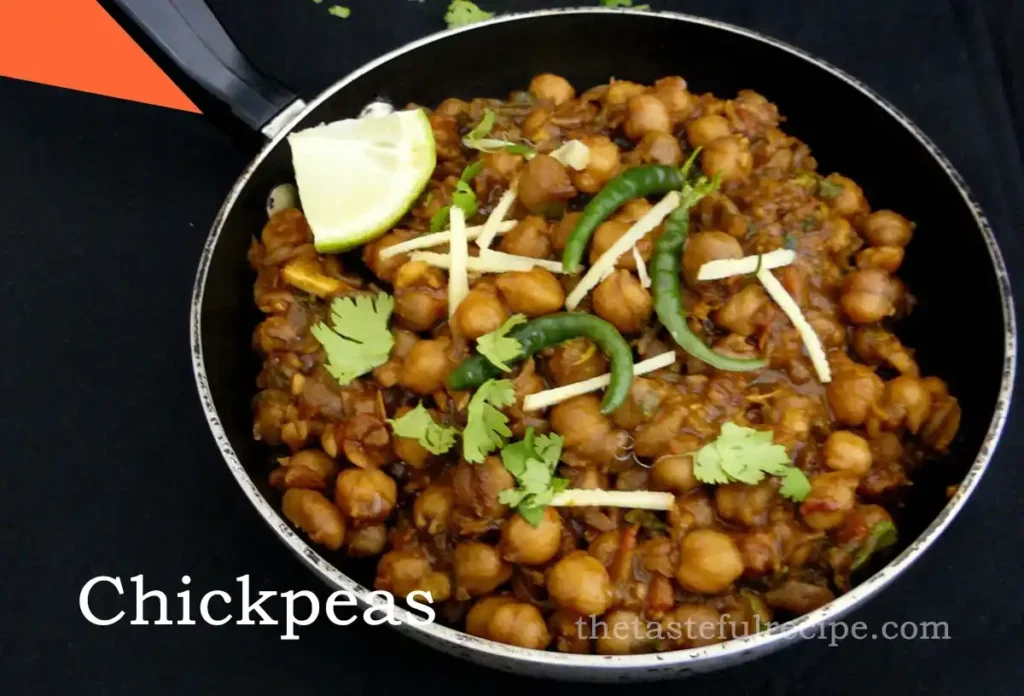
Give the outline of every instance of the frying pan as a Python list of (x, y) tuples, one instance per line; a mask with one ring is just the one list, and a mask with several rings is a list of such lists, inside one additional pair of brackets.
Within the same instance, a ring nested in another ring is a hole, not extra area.
[[(759, 634), (707, 647), (667, 653), (623, 656), (572, 655), (521, 649), (477, 638), (438, 624), (414, 626), (405, 610), (398, 610), (399, 630), (428, 645), (488, 666), (537, 676), (596, 681), (654, 679), (715, 670), (770, 653), (841, 617), (889, 584), (933, 543), (967, 501), (989, 463), (1007, 414), (1014, 376), (1016, 341), (1013, 306), (1005, 266), (987, 221), (959, 175), (931, 141), (890, 104), (849, 75), (793, 47), (739, 27), (683, 14), (590, 8), (502, 16), (485, 23), (430, 36), (386, 54), (333, 84), (308, 104), (257, 71), (243, 57), (202, 0), (114, 0), (122, 16), (238, 120), (267, 139), (230, 191), (213, 224), (199, 264), (191, 307), (191, 352), (201, 405), (228, 467), (262, 518), (299, 559), (331, 587), (350, 591), (366, 604), (374, 567), (308, 545), (279, 514), (279, 495), (268, 486), (266, 448), (253, 440), (250, 402), (259, 365), (251, 349), (251, 333), (258, 320), (245, 252), (266, 221), (265, 199), (273, 186), (294, 179), (286, 137), (291, 130), (358, 115), (363, 106), (377, 99), (433, 105), (447, 97), (504, 96), (541, 72), (560, 73), (581, 89), (614, 77), (648, 83), (663, 75), (683, 74), (694, 91), (730, 95), (746, 87), (768, 96), (787, 118), (786, 131), (810, 144), (823, 172), (839, 171), (861, 183), (873, 207), (896, 209), (919, 225), (901, 274), (920, 302), (899, 328), (900, 336), (915, 347), (923, 373), (943, 376), (964, 407), (961, 431), (948, 456), (927, 466), (895, 516), (902, 542), (888, 559), (881, 559), (853, 590), (818, 610)], [(970, 317), (970, 330), (951, 326), (950, 317)]]

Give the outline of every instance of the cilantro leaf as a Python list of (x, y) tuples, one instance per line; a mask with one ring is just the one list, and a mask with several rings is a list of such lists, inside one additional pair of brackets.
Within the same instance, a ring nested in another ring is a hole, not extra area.
[(374, 300), (365, 295), (334, 299), (331, 306), (331, 322), (333, 328), (322, 322), (311, 328), (311, 333), (324, 348), (327, 356), (326, 368), (342, 385), (388, 361), (394, 340), (387, 325), (394, 307), (394, 298), (381, 291)]
[(734, 482), (755, 485), (761, 482), (767, 474), (782, 478), (780, 494), (794, 501), (804, 500), (810, 491), (810, 483), (803, 471), (791, 464), (789, 455), (782, 445), (774, 444), (772, 433), (739, 426), (730, 422), (725, 422), (717, 439), (697, 451), (694, 456), (694, 475), (700, 481), (712, 484), (723, 484)]
[(452, 0), (445, 15), (445, 20), (449, 29), (468, 25), (489, 19), (493, 17), (495, 13), (485, 11), (469, 0)]
[(463, 432), (463, 454), (467, 462), (482, 463), (488, 453), (500, 448), (505, 444), (505, 438), (511, 437), (512, 433), (508, 426), (508, 419), (499, 409), (515, 402), (514, 386), (510, 380), (492, 380), (485, 381), (475, 392), (468, 405), (467, 425)]
[(853, 559), (850, 570), (855, 570), (865, 563), (872, 554), (896, 543), (897, 539), (897, 529), (890, 520), (881, 520), (873, 526), (864, 542), (858, 550)]
[(473, 140), (484, 138), (489, 135), (494, 126), (496, 117), (495, 112), (490, 109), (486, 109), (481, 120), (465, 137), (466, 139)]
[(542, 521), (544, 509), (552, 502), (555, 494), (565, 489), (570, 481), (554, 476), (560, 457), (564, 439), (557, 435), (534, 435), (533, 428), (527, 428), (524, 438), (503, 448), (501, 454), (503, 465), (516, 479), (518, 488), (502, 491), (499, 495), (499, 501), (512, 507), (529, 523), (535, 527)]
[(442, 454), (451, 449), (455, 442), (456, 429), (438, 424), (421, 402), (418, 406), (397, 419), (388, 419), (396, 436), (415, 439), (426, 449), (434, 454)]
[[(478, 160), (465, 168), (456, 184), (451, 197), (452, 204), (462, 209), (467, 220), (477, 213), (478, 207), (478, 201), (475, 193), (469, 183), (483, 168), (483, 162)], [(430, 223), (430, 232), (436, 232), (443, 230), (449, 221), (451, 206), (445, 206), (437, 211), (432, 217)]]
[(802, 470), (791, 465), (784, 473), (780, 474), (782, 483), (778, 492), (783, 496), (794, 501), (802, 501), (808, 496), (811, 490), (811, 485), (809, 480)]
[(484, 356), (496, 367), (507, 373), (512, 369), (506, 363), (523, 355), (522, 344), (516, 338), (508, 336), (508, 332), (516, 326), (527, 322), (524, 314), (514, 314), (496, 330), (479, 337), (477, 341), (477, 351)]

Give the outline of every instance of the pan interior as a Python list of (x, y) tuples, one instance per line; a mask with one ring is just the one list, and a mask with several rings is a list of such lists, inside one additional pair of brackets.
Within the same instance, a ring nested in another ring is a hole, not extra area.
[[(524, 88), (534, 74), (550, 71), (567, 77), (579, 91), (612, 77), (646, 83), (667, 75), (683, 75), (692, 92), (731, 96), (741, 89), (753, 89), (777, 104), (786, 119), (784, 129), (810, 145), (822, 173), (838, 171), (860, 183), (873, 209), (893, 208), (918, 224), (900, 274), (918, 300), (915, 311), (895, 328), (908, 345), (915, 347), (923, 373), (943, 376), (964, 407), (961, 432), (946, 458), (930, 462), (920, 474), (897, 515), (901, 551), (932, 522), (947, 503), (946, 487), (960, 482), (981, 449), (1000, 394), (1005, 331), (1000, 289), (989, 253), (971, 209), (958, 188), (925, 146), (882, 107), (856, 88), (801, 57), (749, 37), (700, 23), (668, 21), (655, 15), (596, 13), (592, 14), (552, 14), (496, 24), (450, 35), (400, 54), (362, 74), (323, 100), (298, 124), (300, 128), (357, 115), (366, 103), (382, 97), (399, 106), (410, 103), (434, 106), (447, 97), (505, 96), (512, 90)], [(268, 449), (252, 440), (251, 404), (259, 363), (251, 348), (251, 334), (260, 317), (252, 302), (252, 275), (245, 257), (250, 242), (265, 222), (264, 198), (273, 185), (293, 179), (287, 142), (278, 141), (246, 180), (226, 216), (210, 261), (201, 313), (202, 350), (214, 404), (228, 439), (250, 476), (276, 510), (279, 496), (266, 482), (271, 467)], [(374, 561), (358, 562), (318, 549), (332, 564), (364, 585), (372, 584)]]

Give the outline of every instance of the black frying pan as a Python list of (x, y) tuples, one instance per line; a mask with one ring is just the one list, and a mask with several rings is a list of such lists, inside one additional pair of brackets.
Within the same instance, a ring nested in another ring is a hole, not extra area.
[[(279, 495), (267, 485), (267, 451), (252, 439), (251, 400), (258, 363), (251, 349), (251, 333), (259, 319), (252, 301), (252, 275), (246, 260), (247, 246), (266, 221), (265, 199), (273, 186), (293, 179), (286, 136), (290, 130), (357, 115), (364, 105), (377, 99), (433, 105), (448, 97), (504, 96), (541, 72), (560, 73), (581, 89), (615, 77), (646, 83), (664, 75), (683, 74), (694, 91), (728, 95), (747, 87), (768, 96), (787, 118), (786, 130), (811, 145), (823, 171), (839, 171), (860, 183), (874, 208), (894, 208), (919, 224), (901, 275), (921, 301), (899, 328), (901, 336), (914, 347), (924, 373), (942, 375), (963, 406), (963, 426), (950, 454), (918, 478), (897, 521), (902, 546), (888, 564), (831, 604), (771, 631), (709, 647), (670, 653), (608, 657), (530, 651), (479, 639), (439, 625), (414, 626), (404, 620), (401, 630), (440, 649), (489, 665), (518, 672), (586, 680), (644, 679), (717, 669), (779, 649), (808, 629), (838, 618), (885, 586), (935, 540), (967, 500), (988, 464), (1007, 413), (1014, 374), (1016, 343), (1013, 308), (1005, 267), (988, 224), (957, 173), (934, 145), (899, 112), (855, 79), (790, 46), (733, 26), (680, 14), (597, 9), (559, 10), (501, 17), (485, 24), (427, 37), (372, 62), (333, 85), (307, 105), (278, 84), (261, 76), (239, 53), (202, 0), (114, 0), (127, 17), (214, 99), (213, 104), (269, 139), (229, 193), (217, 217), (199, 264), (191, 315), (191, 348), (200, 398), (218, 446), (245, 493), (280, 538), (327, 583), (365, 598), (374, 567), (309, 547), (278, 514)], [(952, 328), (950, 317), (971, 317), (970, 331)], [(970, 295), (955, 279), (970, 278)], [(945, 490), (956, 483), (960, 490), (949, 500)], [(459, 66), (447, 72), (437, 66)]]

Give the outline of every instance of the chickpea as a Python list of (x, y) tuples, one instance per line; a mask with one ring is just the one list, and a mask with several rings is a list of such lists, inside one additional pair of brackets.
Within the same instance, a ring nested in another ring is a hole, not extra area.
[(831, 529), (840, 525), (847, 513), (853, 509), (856, 503), (856, 489), (858, 482), (857, 477), (844, 472), (831, 472), (810, 477), (811, 491), (799, 508), (805, 524), (812, 529), (819, 531)]
[(661, 383), (646, 378), (638, 377), (632, 381), (628, 397), (621, 407), (616, 410), (610, 415), (615, 425), (626, 430), (634, 430), (641, 425), (652, 420), (659, 408), (665, 396)]
[(676, 579), (684, 589), (694, 592), (706, 594), (718, 594), (727, 590), (735, 580), (742, 575), (744, 568), (742, 556), (735, 542), (727, 534), (709, 529), (700, 529), (690, 532), (681, 540), (679, 552), (679, 564), (676, 571)]
[(849, 426), (859, 426), (864, 424), (872, 406), (880, 400), (885, 388), (881, 379), (869, 367), (851, 364), (836, 371), (831, 382), (826, 387), (826, 395), (833, 412), (840, 422)]
[(397, 270), (409, 260), (407, 254), (399, 254), (385, 259), (380, 257), (380, 252), (386, 248), (407, 240), (411, 235), (407, 232), (402, 233), (390, 232), (367, 244), (363, 249), (363, 263), (381, 280), (388, 283), (393, 282)]
[(672, 122), (668, 110), (665, 105), (657, 96), (650, 94), (642, 94), (630, 98), (627, 103), (627, 112), (624, 124), (624, 131), (631, 140), (638, 141), (646, 134), (653, 131), (670, 132), (672, 127)]
[(387, 527), (382, 524), (374, 524), (353, 529), (346, 536), (346, 552), (349, 556), (358, 557), (376, 556), (382, 552), (387, 542)]
[[(420, 444), (417, 439), (394, 436), (392, 439), (392, 444), (395, 455), (402, 461), (415, 469), (423, 469), (428, 459), (432, 456), (430, 451)], [(402, 407), (396, 413), (396, 418), (400, 417), (411, 410), (411, 407)]]
[(839, 215), (845, 217), (851, 217), (869, 212), (869, 207), (861, 188), (849, 178), (833, 173), (826, 178), (830, 183), (842, 186), (843, 191), (831, 201), (831, 208)]
[(443, 291), (435, 291), (419, 288), (395, 294), (395, 315), (401, 320), (401, 324), (412, 330), (419, 331), (426, 331), (430, 329), (445, 316), (447, 304)]
[(462, 462), (456, 466), (452, 479), (452, 485), (457, 505), (479, 517), (495, 517), (507, 508), (498, 499), (501, 491), (515, 487), (515, 481), (511, 473), (504, 467), (500, 458), (492, 455), (481, 465)]
[(384, 472), (377, 469), (348, 468), (342, 471), (336, 479), (335, 498), (336, 504), (349, 519), (360, 522), (379, 522), (387, 518), (393, 509), (397, 500), (397, 486), (394, 480)]
[(529, 85), (529, 90), (535, 97), (552, 101), (556, 106), (575, 98), (575, 91), (571, 84), (563, 77), (549, 73), (534, 76)]
[(562, 252), (581, 215), (578, 211), (565, 214), (560, 221), (555, 226), (551, 235), (551, 241), (554, 251), (560, 253)]
[(543, 617), (539, 610), (531, 604), (516, 602), (501, 605), (494, 612), (487, 625), (487, 636), (492, 640), (520, 647), (543, 650), (550, 644), (551, 637)]
[(611, 141), (607, 136), (587, 136), (580, 140), (589, 148), (590, 158), (587, 167), (581, 171), (571, 170), (570, 175), (573, 183), (578, 190), (587, 193), (596, 193), (610, 180), (618, 173), (620, 165), (620, 153), (618, 145)]
[(611, 530), (600, 533), (590, 544), (587, 549), (588, 554), (599, 560), (603, 565), (607, 567), (611, 565), (618, 553), (620, 542), (620, 532), (617, 530)]
[(393, 550), (382, 556), (378, 564), (377, 575), (374, 585), (376, 589), (388, 591), (399, 597), (405, 597), (413, 591), (421, 591), (430, 593), (430, 602), (442, 602), (450, 597), (450, 581), (445, 574), (431, 570), (430, 562), (422, 548), (415, 547), (398, 550)]
[(553, 109), (549, 106), (543, 103), (539, 103), (535, 108), (531, 110), (524, 120), (520, 131), (530, 140), (539, 144), (545, 142), (551, 138), (552, 133), (548, 127), (548, 123), (553, 115)]
[(701, 154), (701, 162), (703, 171), (709, 176), (719, 175), (724, 182), (740, 180), (749, 175), (753, 167), (753, 159), (749, 146), (749, 140), (740, 134), (716, 139), (707, 144)]
[(897, 289), (889, 275), (883, 270), (872, 268), (852, 272), (844, 282), (841, 299), (842, 309), (852, 322), (859, 324), (874, 323), (894, 314)]
[(721, 616), (719, 612), (710, 607), (696, 604), (681, 604), (666, 613), (661, 622), (662, 632), (674, 648), (679, 649), (707, 646), (722, 640)]
[(453, 570), (458, 595), (476, 596), (489, 594), (510, 578), (512, 571), (512, 566), (503, 560), (495, 547), (478, 541), (464, 541), (456, 546), (453, 555)]
[[(391, 445), (397, 458), (410, 466), (414, 469), (423, 469), (430, 457), (430, 450), (423, 446), (417, 439), (410, 437), (402, 437), (394, 436), (391, 441)], [(400, 418), (403, 415), (399, 412), (395, 416)], [(410, 408), (398, 409), (409, 412)]]
[(499, 246), (499, 250), (505, 253), (536, 258), (547, 258), (551, 251), (551, 242), (548, 232), (548, 226), (544, 218), (537, 216), (529, 216), (502, 237)]
[[(592, 238), (589, 256), (590, 263), (594, 264), (632, 225), (632, 221), (626, 221), (619, 219), (611, 219), (599, 225), (596, 229)], [(637, 243), (637, 247), (643, 260), (648, 262), (653, 251), (653, 240), (652, 235), (647, 235)], [(618, 258), (614, 267), (635, 271), (636, 263), (632, 253), (626, 253)]]
[(555, 406), (549, 413), (549, 420), (554, 431), (563, 436), (565, 448), (597, 463), (607, 463), (614, 460), (615, 455), (625, 443), (625, 433), (614, 429), (609, 419), (600, 412), (600, 399), (591, 393), (570, 399)]
[(558, 605), (585, 615), (596, 615), (603, 614), (611, 604), (613, 599), (611, 581), (605, 566), (597, 559), (582, 551), (575, 551), (561, 559), (549, 572), (547, 578), (547, 587), (549, 595)]
[(497, 609), (507, 604), (516, 602), (514, 597), (503, 595), (491, 595), (480, 599), (469, 609), (465, 621), (466, 633), (484, 638), (488, 637), (487, 628), (490, 621)]
[(633, 150), (629, 153), (628, 157), (630, 164), (659, 164), (671, 166), (680, 166), (683, 160), (682, 150), (676, 137), (668, 133), (660, 131), (652, 131), (645, 134)]
[(593, 304), (596, 314), (611, 323), (623, 334), (641, 332), (647, 325), (653, 311), (653, 301), (650, 294), (633, 274), (626, 270), (619, 269), (615, 271), (599, 284), (593, 294)]
[(687, 140), (692, 147), (705, 147), (715, 140), (729, 136), (731, 132), (729, 121), (725, 117), (715, 114), (709, 114), (695, 119), (686, 124)]
[(708, 527), (715, 521), (715, 509), (707, 495), (702, 490), (698, 489), (684, 496), (677, 497), (668, 513), (668, 518), (673, 531), (673, 536), (678, 538), (690, 530)]
[(910, 432), (917, 434), (931, 410), (932, 404), (932, 396), (923, 384), (921, 380), (910, 376), (899, 376), (886, 383), (885, 401), (893, 417), (899, 421), (905, 421), (906, 426)]
[(318, 449), (309, 449), (300, 451), (292, 455), (283, 466), (272, 474), (271, 483), (283, 488), (305, 488), (322, 490), (326, 488), (330, 479), (337, 473), (338, 467), (334, 460), (323, 451)]
[(549, 155), (542, 154), (535, 157), (526, 164), (519, 180), (518, 197), (525, 208), (532, 213), (541, 214), (551, 217), (556, 217), (564, 210), (565, 202), (576, 195), (576, 191), (564, 166)]
[(869, 444), (863, 437), (849, 431), (834, 431), (828, 437), (824, 445), (824, 459), (826, 466), (835, 471), (845, 472), (855, 475), (863, 475), (870, 469), (872, 462), (872, 456)]
[(861, 232), (870, 245), (877, 247), (904, 247), (912, 240), (913, 226), (911, 222), (894, 211), (888, 210), (880, 210), (872, 213), (865, 218), (861, 227)]
[(600, 351), (591, 340), (583, 338), (577, 338), (566, 342), (554, 348), (546, 366), (554, 381), (560, 386), (580, 381), (605, 374), (608, 370), (608, 361), (604, 353)]
[(431, 483), (417, 495), (413, 505), (413, 519), (418, 529), (423, 530), (432, 535), (439, 534), (447, 528), (447, 521), (453, 505), (454, 494), (450, 486), (435, 483)]
[(484, 163), (484, 168), (493, 172), (501, 179), (509, 182), (522, 167), (525, 161), (522, 155), (513, 154), (503, 150), (496, 151), (498, 152), (485, 153), (481, 155), (481, 159)]
[(596, 650), (598, 654), (607, 655), (618, 655), (637, 654), (651, 651), (654, 647), (653, 641), (647, 637), (647, 624), (637, 612), (624, 609), (618, 609), (610, 612), (602, 619), (605, 625), (596, 637)]
[(674, 454), (660, 457), (654, 462), (650, 470), (651, 482), (654, 489), (671, 492), (677, 494), (682, 494), (700, 487), (701, 483), (696, 479), (693, 469), (693, 456), (686, 454)]
[(515, 271), (502, 274), (496, 281), (497, 287), (505, 303), (513, 313), (521, 313), (532, 318), (555, 312), (565, 303), (565, 292), (560, 282), (549, 270), (539, 267), (535, 267), (527, 271)]
[(442, 115), (455, 117), (469, 110), (469, 104), (462, 100), (454, 98), (449, 98), (440, 103), (434, 112)]
[(345, 522), (337, 507), (320, 492), (299, 488), (285, 490), (282, 503), (283, 514), (290, 522), (304, 531), (312, 541), (333, 550), (340, 548), (344, 540), (346, 529)]
[(771, 505), (776, 501), (776, 492), (773, 486), (766, 480), (755, 486), (738, 483), (722, 485), (715, 488), (715, 502), (719, 515), (724, 518), (740, 522), (749, 527), (758, 527), (767, 524)]
[(657, 80), (654, 85), (655, 90), (654, 94), (662, 101), (668, 111), (673, 123), (680, 123), (689, 115), (695, 104), (695, 97), (688, 91), (686, 82), (682, 77), (670, 76)]
[(716, 311), (714, 318), (716, 323), (734, 333), (744, 337), (750, 337), (757, 329), (770, 323), (774, 312), (771, 302), (763, 288), (757, 284), (752, 284), (745, 287), (730, 297), (722, 307)]
[(461, 335), (472, 340), (499, 328), (508, 318), (508, 313), (497, 296), (490, 287), (482, 288), (472, 289), (459, 305), (452, 318), (452, 328)]
[(577, 654), (589, 654), (591, 650), (591, 639), (587, 632), (581, 629), (589, 619), (570, 610), (560, 609), (552, 613), (548, 619), (548, 628), (553, 637), (554, 648), (559, 652)]
[(418, 589), (421, 581), (431, 570), (430, 562), (423, 549), (416, 547), (390, 551), (382, 556), (378, 562), (377, 575), (374, 585), (378, 589), (390, 591), (399, 596), (404, 597)]
[(538, 525), (535, 527), (518, 514), (514, 515), (505, 522), (503, 527), (500, 548), (504, 557), (511, 562), (526, 565), (540, 565), (547, 562), (556, 555), (560, 547), (563, 526), (561, 517), (555, 508), (547, 507)]
[(638, 221), (651, 210), (653, 206), (644, 198), (638, 198), (629, 201), (622, 206), (619, 210), (614, 213), (610, 219), (626, 224), (630, 226)]
[(859, 269), (877, 268), (891, 274), (896, 272), (902, 264), (905, 254), (904, 248), (896, 246), (872, 247), (859, 251), (856, 256), (856, 264)]
[(612, 80), (604, 96), (604, 103), (608, 105), (619, 105), (624, 104), (632, 98), (643, 93), (647, 89), (642, 85), (628, 81), (616, 80)]
[(697, 276), (699, 270), (702, 265), (712, 260), (738, 258), (743, 257), (743, 250), (740, 244), (736, 239), (724, 232), (717, 230), (708, 230), (689, 236), (685, 246), (682, 261), (683, 271), (686, 282), (692, 287), (696, 287), (698, 283)]
[(448, 341), (444, 339), (418, 340), (403, 361), (399, 379), (403, 386), (418, 394), (426, 395), (443, 389), (450, 368), (447, 356)]

